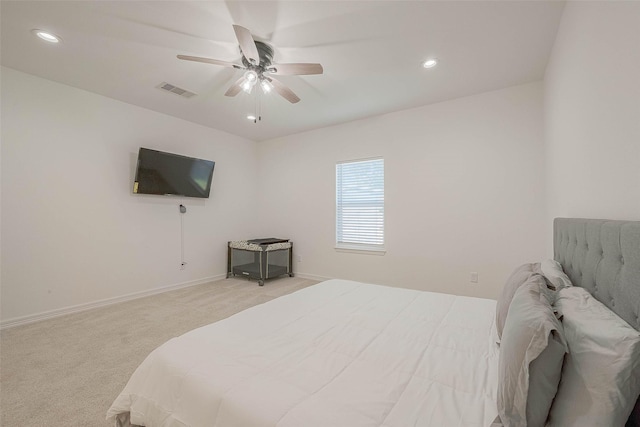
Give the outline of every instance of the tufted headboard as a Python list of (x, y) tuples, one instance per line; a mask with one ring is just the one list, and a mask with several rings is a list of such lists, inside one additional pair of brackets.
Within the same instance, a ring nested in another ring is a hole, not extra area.
[(562, 266), (574, 285), (583, 287), (619, 316), (640, 332), (640, 221), (622, 221), (587, 219), (556, 218), (554, 222), (554, 257)]
[[(640, 221), (624, 221), (566, 218), (555, 218), (554, 223), (554, 257), (562, 266), (574, 285), (583, 287), (630, 325), (640, 332)], [(640, 426), (640, 398), (626, 426), (631, 427)]]

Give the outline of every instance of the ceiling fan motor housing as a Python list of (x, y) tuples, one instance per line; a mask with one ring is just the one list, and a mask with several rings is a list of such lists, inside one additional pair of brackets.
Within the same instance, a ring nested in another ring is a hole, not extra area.
[[(259, 75), (267, 69), (272, 63), (274, 53), (273, 48), (269, 45), (263, 42), (255, 41), (255, 44), (259, 54), (260, 62), (258, 65), (253, 65), (246, 59), (244, 55), (242, 57), (242, 62), (244, 66), (250, 69), (260, 69)], [(240, 51), (242, 54), (242, 50), (240, 47)]]

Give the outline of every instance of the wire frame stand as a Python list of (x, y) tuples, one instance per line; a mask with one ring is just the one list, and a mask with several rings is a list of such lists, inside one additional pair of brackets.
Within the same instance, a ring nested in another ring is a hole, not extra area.
[(265, 239), (230, 241), (228, 243), (227, 278), (241, 276), (257, 280), (260, 287), (264, 285), (265, 280), (283, 275), (294, 276), (292, 269), (292, 243), (286, 239), (279, 239), (269, 238)]

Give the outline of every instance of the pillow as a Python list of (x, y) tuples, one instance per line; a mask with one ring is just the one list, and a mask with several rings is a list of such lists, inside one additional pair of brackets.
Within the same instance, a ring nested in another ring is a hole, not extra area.
[(555, 288), (555, 290), (559, 291), (563, 288), (572, 286), (572, 282), (569, 278), (564, 272), (561, 265), (556, 261), (552, 259), (548, 259), (541, 262), (541, 270), (543, 274)]
[(525, 283), (529, 278), (535, 274), (536, 264), (531, 264), (524, 264), (514, 270), (507, 280), (497, 301), (496, 308), (496, 326), (499, 338), (501, 338), (510, 303), (517, 289)]
[(546, 286), (543, 276), (535, 275), (517, 289), (508, 312), (501, 342), (499, 360), (498, 411), (501, 421), (505, 427), (544, 427), (560, 381), (563, 361), (567, 349), (562, 326), (557, 319), (551, 306), (543, 291)]
[(633, 409), (640, 392), (640, 333), (634, 329), (581, 287), (570, 287), (560, 291), (557, 304), (563, 315), (563, 321), (569, 352), (564, 365), (558, 393), (550, 414), (549, 426), (624, 426)]

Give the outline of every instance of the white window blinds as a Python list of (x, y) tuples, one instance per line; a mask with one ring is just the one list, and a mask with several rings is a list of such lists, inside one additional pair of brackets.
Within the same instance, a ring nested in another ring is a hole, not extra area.
[(360, 161), (343, 162), (336, 164), (336, 235), (337, 247), (360, 249), (383, 249), (384, 239), (384, 159), (373, 159)]

